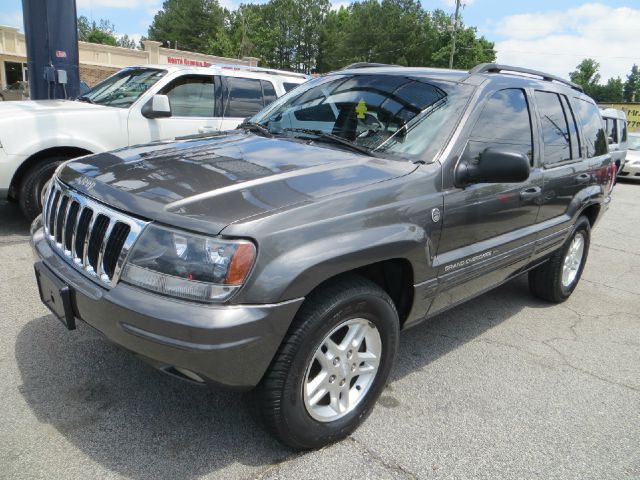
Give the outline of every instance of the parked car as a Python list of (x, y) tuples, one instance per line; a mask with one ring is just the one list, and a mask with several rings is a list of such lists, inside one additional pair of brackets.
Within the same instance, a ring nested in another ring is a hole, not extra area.
[(398, 349), (399, 333), (519, 275), (528, 274), (532, 294), (550, 302), (564, 302), (576, 288), (588, 256), (591, 232), (609, 205), (615, 173), (599, 108), (576, 84), (537, 71), (483, 63), (469, 72), (420, 68), (356, 66), (309, 81), (285, 95), (233, 131), (201, 138), (141, 146), (85, 157), (60, 166), (46, 192), (43, 215), (33, 224), (32, 242), (37, 260), (35, 266), (41, 299), (69, 330), (86, 321), (110, 340), (166, 372), (191, 381), (245, 389), (257, 388), (258, 405), (267, 428), (282, 442), (296, 448), (315, 448), (346, 436), (366, 418), (386, 384)]
[(4, 89), (0, 90), (0, 101), (17, 101), (24, 100), (29, 98), (29, 87), (28, 82), (24, 81), (19, 81), (10, 85)]
[(627, 124), (626, 113), (622, 110), (611, 108), (601, 109), (602, 116), (605, 122), (606, 133), (612, 158), (616, 166), (618, 174), (623, 170), (625, 164), (627, 153)]
[(622, 177), (633, 178), (640, 177), (640, 133), (629, 132), (628, 137), (626, 161), (622, 170), (617, 174)]
[(43, 186), (63, 161), (89, 154), (191, 134), (203, 133), (235, 128), (244, 118), (253, 115), (285, 92), (285, 83), (304, 82), (308, 77), (302, 74), (236, 66), (193, 67), (161, 65), (146, 65), (122, 69), (74, 101), (55, 100), (0, 104), (0, 199), (8, 198), (18, 201), (25, 215), (32, 220), (41, 209), (40, 199)]

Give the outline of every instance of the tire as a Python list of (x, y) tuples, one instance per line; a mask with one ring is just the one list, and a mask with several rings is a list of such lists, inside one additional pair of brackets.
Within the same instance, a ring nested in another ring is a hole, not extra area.
[[(311, 294), (300, 309), (257, 391), (258, 407), (267, 430), (283, 444), (298, 449), (318, 448), (347, 436), (363, 422), (371, 411), (387, 382), (398, 346), (399, 336), (399, 320), (394, 304), (388, 295), (374, 283), (357, 275), (350, 275), (323, 287)], [(321, 384), (333, 390), (345, 392), (334, 405), (338, 410), (346, 404), (345, 411), (336, 413), (330, 405), (338, 396), (329, 392), (323, 397), (319, 390), (315, 406), (311, 406), (312, 400), (304, 386), (310, 387), (309, 379), (325, 378)], [(325, 352), (327, 337), (330, 333), (336, 344), (357, 345), (345, 339), (351, 332), (367, 335), (358, 348), (347, 347), (338, 355), (331, 357), (329, 349)], [(380, 351), (377, 369), (372, 375), (360, 372), (370, 371), (375, 360), (362, 360), (378, 347)], [(359, 363), (357, 373), (348, 373), (354, 368), (354, 361)], [(322, 356), (324, 367), (317, 361), (318, 355)], [(336, 367), (336, 356), (339, 363)]]
[(41, 192), (46, 183), (52, 176), (58, 166), (64, 161), (69, 159), (66, 157), (53, 157), (37, 163), (27, 170), (20, 182), (18, 189), (18, 201), (21, 209), (24, 215), (29, 221), (33, 221), (42, 211)]
[[(531, 293), (535, 296), (544, 300), (555, 303), (560, 303), (566, 300), (572, 293), (580, 280), (588, 255), (590, 243), (590, 223), (586, 217), (580, 216), (575, 224), (571, 234), (561, 249), (555, 252), (547, 262), (529, 272), (529, 285)], [(578, 261), (574, 256), (571, 260), (567, 260), (570, 250), (576, 246), (575, 242), (578, 237), (582, 239), (582, 252)], [(574, 268), (565, 269), (565, 259), (568, 263), (568, 267), (572, 262)], [(564, 279), (563, 274), (568, 274)]]

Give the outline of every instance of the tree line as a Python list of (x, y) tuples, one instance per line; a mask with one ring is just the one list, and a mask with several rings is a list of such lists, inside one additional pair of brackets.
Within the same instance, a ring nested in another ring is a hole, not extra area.
[(577, 65), (575, 70), (569, 74), (571, 80), (583, 87), (585, 93), (593, 98), (597, 103), (603, 103), (640, 102), (640, 72), (638, 67), (635, 63), (624, 81), (621, 77), (609, 78), (606, 83), (601, 83), (601, 76), (599, 72), (600, 64), (592, 58), (586, 58)]
[[(259, 57), (261, 66), (311, 73), (322, 73), (340, 68), (348, 64), (361, 61), (387, 63), (409, 66), (447, 67), (449, 61), (455, 21), (443, 10), (426, 11), (418, 0), (360, 0), (333, 10), (329, 0), (272, 0), (262, 4), (243, 3), (235, 10), (224, 9), (217, 0), (165, 0), (149, 27), (148, 38), (178, 49), (235, 58)], [(479, 63), (493, 61), (496, 54), (493, 43), (478, 35), (476, 28), (467, 26), (458, 18), (456, 33), (456, 50), (453, 67), (467, 69)], [(79, 39), (135, 48), (136, 44), (126, 37), (116, 38), (113, 33), (116, 28), (107, 21), (89, 23), (85, 18), (79, 17)]]

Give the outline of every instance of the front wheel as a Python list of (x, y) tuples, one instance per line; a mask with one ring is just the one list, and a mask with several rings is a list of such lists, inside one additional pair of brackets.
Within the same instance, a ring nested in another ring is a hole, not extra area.
[(369, 414), (387, 381), (397, 349), (399, 334), (398, 316), (393, 302), (385, 292), (369, 280), (354, 275), (344, 278), (313, 293), (302, 306), (259, 388), (260, 409), (267, 428), (282, 443), (298, 449), (317, 448), (340, 439), (352, 432)]
[(547, 262), (529, 272), (529, 284), (531, 292), (538, 297), (551, 302), (558, 303), (565, 301), (572, 293), (579, 281), (586, 263), (590, 244), (590, 223), (586, 217), (581, 216), (576, 223), (571, 234), (562, 248), (555, 252)]
[(18, 201), (21, 209), (25, 217), (30, 221), (34, 220), (42, 211), (42, 204), (41, 197), (43, 189), (46, 184), (53, 175), (56, 169), (63, 161), (68, 160), (68, 157), (54, 157), (42, 161), (31, 167), (24, 175), (19, 185), (18, 192)]

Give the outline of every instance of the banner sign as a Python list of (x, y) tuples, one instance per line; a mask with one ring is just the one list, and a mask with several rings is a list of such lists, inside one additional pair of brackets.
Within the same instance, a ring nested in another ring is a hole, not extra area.
[(629, 131), (640, 131), (640, 103), (624, 103), (622, 104), (599, 104), (600, 107), (607, 108), (613, 108), (621, 110), (625, 112), (627, 118)]

